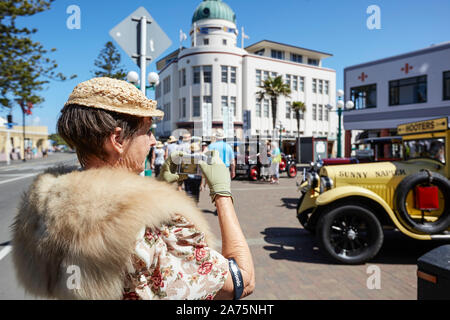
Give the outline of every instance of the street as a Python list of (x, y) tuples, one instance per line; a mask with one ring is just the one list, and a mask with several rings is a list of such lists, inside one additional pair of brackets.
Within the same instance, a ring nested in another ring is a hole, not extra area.
[[(416, 259), (421, 255), (445, 242), (414, 241), (395, 231), (386, 233), (384, 245), (377, 257), (372, 261), (364, 265), (352, 266), (335, 264), (327, 260), (317, 247), (314, 236), (302, 229), (295, 215), (298, 195), (294, 179), (290, 179), (283, 174), (279, 185), (241, 180), (232, 181), (232, 190), (239, 219), (253, 256), (256, 273), (256, 288), (253, 294), (247, 298), (261, 300), (288, 299), (417, 299)], [(10, 251), (10, 228), (21, 193), (28, 187), (36, 174), (57, 163), (73, 164), (77, 161), (74, 153), (51, 154), (47, 159), (35, 160), (25, 163), (13, 163), (10, 167), (0, 166), (0, 299), (35, 299), (28, 295), (19, 287), (15, 278)], [(219, 239), (220, 237), (219, 224), (207, 192), (202, 192), (199, 206)], [(381, 271), (379, 287), (375, 288), (368, 286), (368, 279), (373, 273), (374, 265)]]

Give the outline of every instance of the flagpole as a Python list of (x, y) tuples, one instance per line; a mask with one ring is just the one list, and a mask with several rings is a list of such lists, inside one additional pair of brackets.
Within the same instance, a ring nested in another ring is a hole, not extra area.
[(244, 46), (244, 28), (242, 25), (241, 30), (241, 47), (243, 50)]

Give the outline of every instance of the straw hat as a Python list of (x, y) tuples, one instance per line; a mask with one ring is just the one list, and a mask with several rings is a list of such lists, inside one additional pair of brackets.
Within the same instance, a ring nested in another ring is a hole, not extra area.
[(160, 141), (158, 141), (155, 147), (158, 148), (163, 148), (164, 146), (164, 144)]
[(190, 148), (192, 153), (199, 152), (201, 149), (200, 144), (198, 143), (191, 143)]
[(214, 135), (217, 140), (220, 140), (225, 138), (224, 130), (219, 128), (215, 133), (215, 135)]
[(166, 141), (169, 143), (173, 143), (177, 141), (177, 140), (174, 136), (170, 136), (168, 140)]
[(164, 112), (156, 109), (157, 102), (147, 98), (142, 92), (133, 85), (125, 81), (105, 77), (101, 77), (88, 80), (77, 85), (72, 92), (64, 106), (72, 104), (96, 108), (127, 114), (143, 117), (164, 117)]

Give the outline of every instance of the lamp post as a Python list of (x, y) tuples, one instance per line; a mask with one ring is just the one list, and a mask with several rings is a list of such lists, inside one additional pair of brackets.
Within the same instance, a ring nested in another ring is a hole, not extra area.
[[(142, 91), (147, 95), (146, 91), (148, 90), (146, 89), (155, 90), (155, 86), (159, 84), (159, 75), (155, 72), (150, 72), (148, 75), (148, 81), (150, 85), (149, 86), (145, 86), (145, 90)], [(131, 83), (137, 87), (139, 89), (141, 89), (141, 86), (137, 83), (139, 83), (139, 77), (138, 73), (134, 71), (130, 71), (127, 75), (127, 81)]]
[[(344, 110), (348, 110), (353, 109), (354, 105), (353, 101), (350, 100), (345, 103), (344, 102), (344, 91), (341, 89), (337, 91), (337, 95), (339, 100), (337, 102), (338, 124), (338, 130), (337, 137), (338, 141), (337, 152), (337, 157), (340, 158), (342, 157), (342, 115)], [(331, 106), (327, 105), (327, 109), (331, 110)]]

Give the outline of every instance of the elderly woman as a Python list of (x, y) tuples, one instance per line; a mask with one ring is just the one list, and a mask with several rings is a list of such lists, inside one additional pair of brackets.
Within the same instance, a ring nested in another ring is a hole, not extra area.
[(161, 168), (161, 181), (139, 177), (150, 148), (156, 142), (150, 131), (153, 117), (163, 117), (162, 111), (156, 109), (156, 102), (148, 99), (132, 85), (124, 81), (105, 78), (95, 78), (77, 85), (62, 110), (57, 124), (59, 133), (76, 152), (82, 166), (81, 170), (59, 167), (38, 176), (23, 197), (13, 227), (13, 259), (18, 279), (28, 292), (41, 297), (67, 299), (236, 299), (249, 295), (254, 289), (254, 267), (249, 249), (235, 213), (230, 188), (230, 180), (225, 166), (216, 155), (212, 153), (212, 160), (200, 165), (209, 185), (211, 198), (217, 208), (222, 240), (221, 253), (213, 249), (214, 241), (204, 217), (192, 200), (169, 184), (182, 179), (175, 172), (174, 157), (169, 157)]

